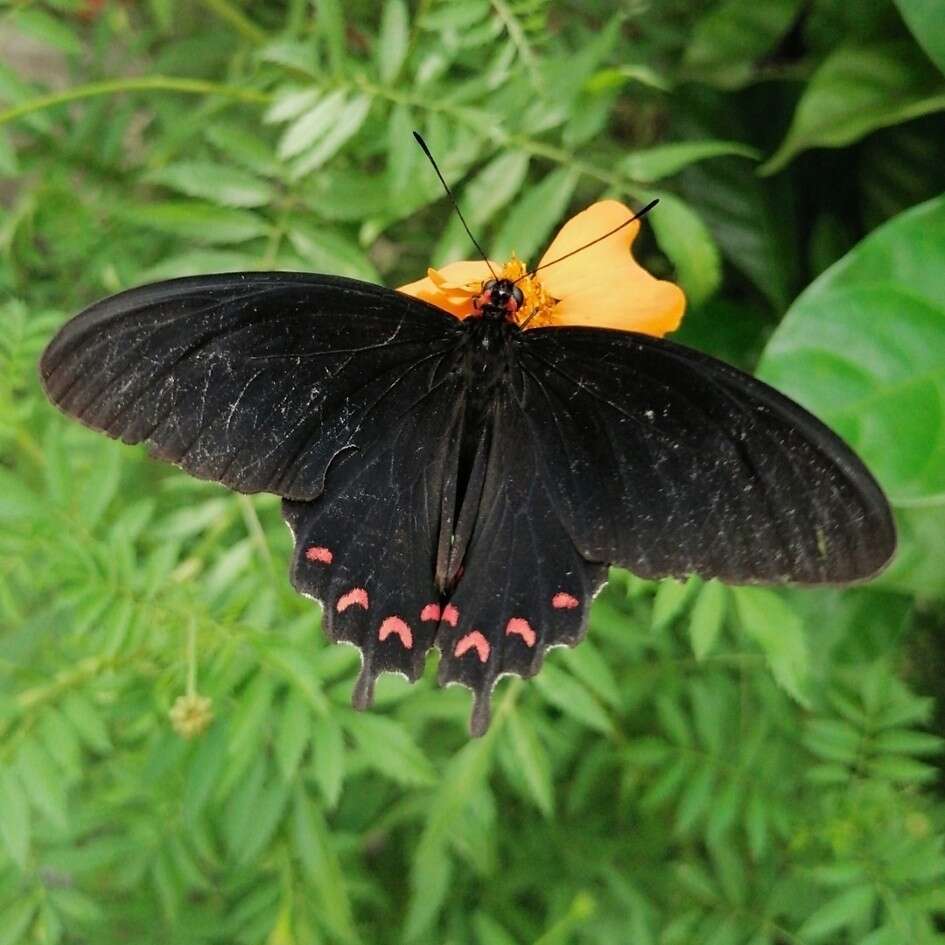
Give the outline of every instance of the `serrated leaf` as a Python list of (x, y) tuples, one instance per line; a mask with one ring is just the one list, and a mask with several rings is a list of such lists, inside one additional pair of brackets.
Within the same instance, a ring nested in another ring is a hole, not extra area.
[(706, 583), (699, 591), (690, 613), (689, 634), (694, 655), (697, 661), (702, 661), (709, 655), (714, 647), (723, 626), (728, 598), (727, 588), (718, 581), (713, 580)]
[(794, 698), (803, 705), (809, 704), (805, 690), (809, 669), (809, 655), (801, 618), (792, 611), (784, 599), (772, 590), (749, 587), (738, 587), (731, 589), (743, 631), (758, 643), (764, 653), (775, 680)]
[(292, 165), (292, 176), (297, 179), (320, 167), (338, 152), (360, 129), (367, 117), (373, 101), (370, 96), (364, 94), (356, 96), (345, 104), (343, 109), (336, 116), (317, 142), (309, 149), (302, 152)]
[(389, 83), (395, 80), (402, 67), (407, 52), (409, 39), (409, 25), (408, 10), (403, 0), (385, 0), (375, 55), (379, 76), (383, 82)]
[(278, 146), (278, 156), (284, 160), (293, 158), (312, 147), (316, 140), (328, 133), (345, 109), (348, 94), (342, 90), (336, 90), (321, 98), (292, 122), (283, 134)]
[(268, 182), (250, 173), (226, 164), (203, 161), (181, 161), (164, 167), (147, 175), (147, 181), (170, 188), (191, 197), (203, 198), (213, 203), (231, 207), (253, 208), (270, 204), (274, 196), (273, 188)]
[(547, 816), (551, 815), (553, 807), (553, 791), (550, 766), (547, 754), (532, 724), (521, 714), (512, 712), (506, 724), (506, 735), (519, 770), (537, 807)]
[(492, 255), (496, 259), (508, 259), (514, 252), (522, 261), (537, 263), (536, 255), (546, 242), (554, 227), (561, 221), (579, 179), (578, 172), (563, 166), (551, 172), (539, 183), (528, 190), (524, 197), (517, 202), (514, 213), (508, 214), (494, 241)]
[(403, 785), (419, 785), (432, 783), (435, 779), (435, 771), (426, 757), (402, 725), (391, 718), (367, 713), (347, 715), (343, 724), (354, 738), (363, 754), (364, 762)]
[(585, 686), (572, 676), (551, 664), (546, 664), (542, 671), (535, 679), (534, 684), (548, 703), (585, 725), (605, 734), (610, 733), (611, 725), (607, 715)]

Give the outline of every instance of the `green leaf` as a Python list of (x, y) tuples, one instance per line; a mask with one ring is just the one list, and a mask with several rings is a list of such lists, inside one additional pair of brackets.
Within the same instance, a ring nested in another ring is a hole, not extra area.
[(276, 728), (274, 739), (275, 754), (279, 769), (284, 781), (289, 782), (293, 780), (296, 771), (310, 739), (312, 721), (307, 700), (297, 689), (292, 689), (288, 694), (280, 716), (280, 720)]
[(338, 152), (360, 129), (367, 117), (372, 103), (371, 97), (365, 94), (356, 96), (345, 103), (342, 112), (336, 115), (328, 128), (324, 130), (319, 139), (309, 150), (303, 152), (292, 165), (292, 177), (298, 179), (320, 167)]
[(714, 647), (723, 626), (727, 607), (728, 593), (726, 587), (715, 579), (706, 583), (700, 590), (690, 613), (689, 634), (694, 656), (697, 661), (702, 661), (709, 655)]
[(751, 587), (738, 587), (731, 590), (742, 628), (746, 634), (757, 642), (763, 651), (775, 680), (794, 698), (803, 705), (809, 704), (805, 692), (809, 668), (808, 648), (800, 617), (794, 613), (784, 599), (774, 591)]
[(108, 753), (113, 749), (106, 726), (96, 705), (84, 694), (77, 692), (72, 692), (67, 695), (62, 704), (62, 709), (68, 721), (76, 731), (83, 742), (94, 751), (104, 754)]
[(873, 233), (813, 283), (796, 301), (767, 345), (758, 374), (813, 412), (845, 438), (879, 479), (897, 512), (899, 547), (896, 561), (879, 581), (899, 588), (926, 594), (945, 595), (945, 544), (940, 540), (945, 519), (945, 308), (938, 274), (945, 269), (945, 198), (938, 198), (906, 212)]
[(265, 235), (270, 228), (264, 219), (250, 211), (223, 207), (195, 200), (162, 202), (133, 206), (117, 211), (121, 216), (137, 225), (200, 243), (219, 244), (239, 243)]
[(734, 141), (707, 140), (674, 143), (636, 151), (629, 154), (620, 161), (620, 168), (633, 180), (648, 183), (674, 175), (684, 168), (713, 157), (736, 155), (756, 160), (760, 159), (760, 153), (753, 147)]
[(67, 824), (66, 797), (64, 783), (52, 759), (44, 748), (33, 739), (28, 739), (21, 743), (17, 756), (16, 769), (26, 790), (29, 799), (37, 810), (44, 814), (47, 819), (57, 827), (65, 828)]
[(162, 185), (192, 197), (203, 198), (213, 203), (225, 206), (250, 208), (268, 205), (273, 201), (274, 191), (269, 183), (248, 172), (225, 164), (206, 161), (180, 161), (149, 173), (146, 178), (149, 182)]
[(788, 30), (795, 19), (801, 6), (801, 0), (766, 0), (760, 3), (755, 0), (720, 0), (696, 25), (684, 55), (684, 66), (698, 77), (728, 88), (736, 87), (751, 79), (753, 63), (769, 51)]
[(187, 767), (182, 800), (182, 808), (185, 822), (191, 826), (195, 825), (197, 819), (222, 777), (227, 757), (227, 746), (226, 727), (221, 724), (215, 724), (199, 741)]
[(24, 9), (11, 9), (6, 15), (15, 27), (32, 38), (69, 54), (80, 54), (84, 49), (76, 30), (62, 20), (37, 7), (28, 7)]
[(511, 713), (506, 724), (506, 735), (519, 770), (537, 807), (547, 816), (551, 815), (553, 807), (553, 791), (550, 766), (546, 751), (532, 725), (524, 715)]
[(239, 702), (231, 718), (228, 751), (229, 757), (245, 759), (257, 756), (262, 746), (270, 717), (274, 686), (271, 678), (265, 672), (258, 672), (240, 696)]
[(945, 74), (945, 27), (943, 27), (943, 11), (939, 0), (895, 0), (896, 6), (912, 33), (915, 39), (941, 71)]
[(657, 243), (675, 265), (678, 281), (686, 294), (690, 305), (700, 305), (717, 290), (721, 280), (721, 260), (719, 251), (714, 239), (702, 219), (684, 202), (673, 195), (663, 192), (659, 194), (660, 204), (648, 215)]
[(579, 174), (571, 168), (561, 167), (547, 175), (540, 183), (531, 188), (517, 204), (515, 212), (508, 214), (494, 241), (491, 256), (504, 261), (514, 253), (524, 261), (538, 262), (534, 257), (547, 240), (552, 230), (564, 215), (579, 178)]
[(365, 254), (348, 238), (324, 226), (319, 226), (298, 218), (294, 218), (289, 222), (288, 237), (293, 247), (312, 270), (353, 277), (373, 282), (381, 282), (380, 275)]
[(407, 6), (402, 0), (386, 0), (381, 19), (381, 25), (375, 53), (379, 76), (383, 82), (390, 83), (394, 81), (401, 69), (408, 49), (409, 33), (409, 22)]
[(9, 766), (4, 765), (0, 772), (0, 809), (3, 813), (0, 817), (0, 837), (9, 856), (21, 869), (25, 869), (30, 851), (30, 810), (26, 795), (17, 776)]
[(294, 850), (302, 865), (306, 875), (316, 891), (322, 916), (329, 928), (345, 943), (354, 943), (359, 941), (352, 919), (352, 911), (344, 874), (335, 851), (332, 846), (330, 833), (320, 810), (299, 785), (294, 793), (291, 826), (291, 839)]
[(698, 577), (693, 576), (684, 581), (673, 579), (667, 579), (660, 582), (653, 603), (653, 608), (651, 622), (654, 630), (659, 631), (665, 628), (681, 613), (692, 596), (700, 587), (702, 583)]
[(611, 724), (605, 712), (582, 683), (552, 664), (546, 663), (541, 672), (535, 679), (534, 684), (548, 703), (585, 725), (608, 735), (611, 731)]
[(0, 945), (22, 945), (32, 938), (27, 933), (38, 907), (37, 900), (32, 896), (22, 898), (18, 898), (0, 914)]
[(312, 730), (313, 751), (314, 755), (312, 766), (314, 776), (328, 807), (335, 808), (340, 796), (345, 774), (345, 750), (343, 734), (340, 726), (333, 717), (326, 717), (315, 720)]
[[(279, 142), (278, 149), (279, 157), (285, 160), (296, 157), (314, 145), (317, 140), (326, 136), (339, 119), (346, 107), (347, 93), (343, 90), (336, 90), (325, 96), (318, 98), (314, 105), (306, 110), (289, 125)], [(295, 97), (285, 100), (282, 108), (276, 115), (291, 114), (301, 101), (308, 101), (304, 96), (306, 92), (298, 92)]]
[(798, 104), (788, 133), (775, 153), (758, 171), (763, 174), (772, 174), (786, 166), (798, 153), (813, 147), (840, 147), (858, 140), (876, 129), (903, 122), (945, 108), (945, 80), (928, 62), (914, 55), (910, 42), (893, 41), (865, 46), (840, 48), (828, 55), (810, 80)]
[(350, 713), (344, 720), (345, 727), (354, 738), (362, 752), (365, 763), (398, 782), (405, 785), (419, 785), (432, 783), (435, 779), (435, 772), (430, 763), (403, 726), (391, 718), (369, 713)]
[(876, 894), (871, 885), (860, 885), (847, 890), (834, 897), (814, 911), (806, 920), (798, 930), (797, 937), (802, 940), (817, 941), (825, 940), (840, 929), (860, 924), (872, 911), (876, 901)]

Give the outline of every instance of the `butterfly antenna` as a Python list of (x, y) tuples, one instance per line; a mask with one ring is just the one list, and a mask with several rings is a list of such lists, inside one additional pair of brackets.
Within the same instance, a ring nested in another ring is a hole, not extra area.
[(424, 139), (417, 131), (413, 131), (414, 137), (430, 162), (458, 216), (468, 236), (482, 257), (494, 279), (498, 280), (498, 276), (492, 266), (483, 249), (472, 233), (461, 211), (457, 201), (442, 174)]
[(539, 271), (570, 257), (608, 238), (633, 222), (641, 218), (654, 208), (659, 202), (659, 198), (655, 198), (639, 211), (619, 225), (597, 238), (553, 260), (542, 264), (514, 281), (518, 282), (533, 275)]

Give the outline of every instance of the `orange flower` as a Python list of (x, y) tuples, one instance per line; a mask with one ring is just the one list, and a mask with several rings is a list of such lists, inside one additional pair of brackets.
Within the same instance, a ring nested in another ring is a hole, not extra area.
[[(636, 220), (616, 233), (517, 283), (525, 298), (516, 316), (520, 323), (528, 321), (528, 327), (578, 325), (642, 332), (659, 337), (679, 327), (685, 307), (685, 295), (676, 284), (654, 278), (634, 260), (629, 250), (639, 230), (640, 222)], [(465, 261), (449, 264), (438, 270), (430, 268), (426, 278), (400, 287), (400, 291), (426, 301), (463, 319), (475, 313), (474, 300), (482, 291), (483, 283), (493, 277), (485, 261)], [(593, 241), (632, 216), (632, 211), (617, 200), (605, 200), (594, 204), (568, 221), (556, 236), (539, 263), (539, 267)], [(528, 267), (514, 256), (504, 265), (489, 261), (499, 278), (514, 280), (524, 277)]]

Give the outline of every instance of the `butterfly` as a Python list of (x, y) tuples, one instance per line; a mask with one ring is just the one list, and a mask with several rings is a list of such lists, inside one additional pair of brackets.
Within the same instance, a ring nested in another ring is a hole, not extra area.
[(432, 646), (440, 649), (440, 683), (460, 682), (474, 691), (471, 732), (487, 730), (491, 690), (502, 674), (534, 675), (550, 646), (577, 644), (585, 633), (590, 605), (613, 564), (650, 579), (696, 574), (729, 582), (843, 583), (869, 577), (886, 565), (896, 545), (888, 501), (864, 465), (842, 441), (811, 414), (767, 385), (718, 360), (660, 337), (678, 325), (686, 302), (678, 287), (647, 274), (629, 254), (639, 224), (618, 201), (602, 201), (570, 220), (533, 271), (519, 261), (453, 263), (398, 291), (334, 275), (249, 271), (176, 279), (126, 291), (91, 306), (64, 325), (41, 357), (40, 374), (49, 399), (72, 418), (127, 443), (146, 442), (154, 456), (241, 492), (278, 494), (295, 543), (290, 575), (297, 591), (320, 602), (328, 638), (357, 645), (364, 659), (352, 700), (359, 709), (370, 705), (377, 675), (394, 671), (416, 681)]

